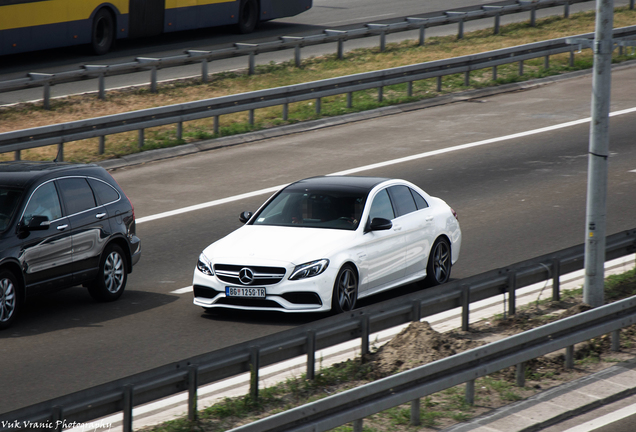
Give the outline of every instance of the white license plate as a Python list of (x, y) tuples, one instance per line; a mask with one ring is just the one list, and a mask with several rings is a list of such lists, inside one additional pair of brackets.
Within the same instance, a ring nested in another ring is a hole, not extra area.
[(232, 287), (226, 286), (225, 290), (226, 292), (226, 296), (231, 297), (248, 297), (265, 298), (266, 294), (266, 288), (258, 288), (236, 287)]

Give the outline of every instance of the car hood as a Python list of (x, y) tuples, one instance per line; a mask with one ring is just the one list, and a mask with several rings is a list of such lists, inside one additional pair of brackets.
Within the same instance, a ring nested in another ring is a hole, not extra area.
[(338, 249), (345, 249), (348, 245), (352, 245), (357, 231), (295, 227), (286, 227), (246, 225), (207, 247), (204, 251), (205, 255), (214, 263), (237, 264), (260, 264), (275, 263), (282, 265), (289, 263), (296, 265), (317, 259), (328, 258)]

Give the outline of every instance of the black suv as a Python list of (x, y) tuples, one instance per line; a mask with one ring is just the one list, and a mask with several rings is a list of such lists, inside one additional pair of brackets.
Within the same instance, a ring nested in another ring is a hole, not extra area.
[(133, 206), (111, 175), (99, 165), (17, 161), (13, 162), (0, 162), (0, 329), (10, 327), (25, 300), (34, 295), (76, 285), (85, 285), (92, 297), (100, 301), (112, 301), (118, 299), (124, 291), (128, 275), (141, 256), (141, 243), (137, 236)]

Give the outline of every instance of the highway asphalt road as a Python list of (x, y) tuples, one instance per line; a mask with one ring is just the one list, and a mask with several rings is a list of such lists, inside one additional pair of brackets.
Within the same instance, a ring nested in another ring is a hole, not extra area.
[[(334, 173), (378, 163), (374, 169), (357, 169), (355, 174), (405, 178), (447, 201), (459, 213), (464, 239), (461, 256), (451, 276), (461, 278), (584, 242), (585, 205), (589, 122), (562, 126), (590, 116), (591, 78), (587, 77), (568, 80), (531, 90), (497, 95), (484, 100), (447, 105), (333, 127), (118, 170), (113, 173), (134, 204), (143, 248), (142, 258), (129, 279), (127, 291), (117, 303), (95, 304), (83, 288), (74, 288), (41, 298), (30, 304), (12, 328), (0, 334), (0, 413), (278, 331), (319, 318), (312, 315), (290, 316), (278, 314), (239, 313), (204, 315), (202, 309), (192, 305), (191, 293), (177, 294), (172, 292), (190, 285), (196, 259), (203, 247), (239, 227), (238, 214), (244, 210), (254, 210), (268, 195), (264, 194), (156, 220), (146, 219), (159, 213), (269, 188), (309, 176)], [(608, 235), (636, 227), (636, 149), (634, 142), (636, 112), (627, 112), (612, 118), (608, 206)], [(613, 72), (612, 112), (635, 107), (636, 91), (633, 67)], [(363, 302), (362, 306), (415, 288), (408, 287)], [(387, 163), (401, 157), (408, 158), (400, 163)], [(447, 149), (436, 156), (428, 152)], [(550, 130), (538, 129), (560, 125)]]
[[(436, 12), (456, 9), (472, 5), (493, 4), (491, 0), (429, 0), (425, 2), (418, 0), (400, 0), (398, 8), (395, 3), (381, 0), (314, 0), (314, 7), (307, 12), (293, 17), (262, 23), (254, 34), (238, 35), (232, 27), (225, 27), (167, 34), (162, 36), (137, 40), (119, 41), (111, 53), (98, 57), (90, 54), (87, 47), (81, 47), (51, 50), (0, 57), (0, 81), (25, 77), (28, 72), (53, 73), (78, 69), (85, 64), (117, 64), (134, 61), (136, 57), (158, 58), (183, 54), (187, 49), (210, 50), (233, 46), (236, 42), (255, 43), (277, 39), (281, 36), (300, 36), (320, 33), (325, 29), (340, 29), (361, 28), (367, 23), (381, 23), (401, 21), (408, 16), (424, 16)], [(98, 87), (97, 80), (86, 80), (81, 82), (54, 85), (51, 89), (51, 97), (88, 92), (96, 92)], [(107, 89), (133, 85), (146, 85), (150, 79), (150, 72), (145, 72), (109, 77), (104, 81)], [(0, 105), (29, 101), (42, 100), (42, 87), (7, 93), (0, 93)], [(159, 70), (157, 78), (161, 81), (201, 75), (201, 65), (195, 64)], [(231, 59), (214, 61), (209, 64), (209, 73), (247, 68), (247, 57), (239, 57)], [(293, 49), (257, 55), (256, 64), (287, 61), (293, 59)], [(335, 52), (336, 44), (326, 44), (302, 49), (302, 58)], [(345, 42), (345, 51), (361, 47), (378, 47), (379, 38), (372, 37)], [(457, 25), (429, 28), (426, 33), (427, 37), (453, 34), (457, 34)], [(493, 19), (466, 22), (465, 32), (481, 28), (493, 27)], [(387, 38), (388, 42), (418, 38), (418, 31), (391, 34)], [(502, 16), (501, 24), (529, 20), (529, 13)], [(563, 14), (563, 7), (538, 10), (537, 17)], [(591, 1), (571, 6), (571, 13), (583, 10), (593, 10), (596, 4)], [(627, 4), (627, 0), (614, 0), (615, 7)]]

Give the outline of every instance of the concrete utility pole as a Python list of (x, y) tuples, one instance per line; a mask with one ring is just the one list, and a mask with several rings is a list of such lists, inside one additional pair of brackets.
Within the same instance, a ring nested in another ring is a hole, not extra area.
[(611, 77), (611, 62), (613, 47), (613, 0), (596, 0), (596, 20), (594, 44), (593, 89), (591, 109), (591, 119), (589, 149), (586, 225), (585, 264), (584, 302), (595, 308), (604, 304), (604, 269), (606, 238), (606, 205), (609, 147), (609, 120)]

